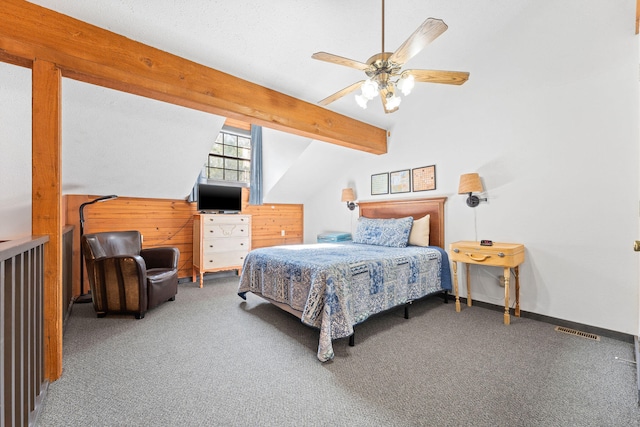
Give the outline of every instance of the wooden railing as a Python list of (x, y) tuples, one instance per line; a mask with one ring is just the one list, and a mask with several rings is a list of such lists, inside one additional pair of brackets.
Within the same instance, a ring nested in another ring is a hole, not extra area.
[(49, 237), (35, 237), (3, 242), (0, 242), (0, 340), (2, 344), (0, 351), (0, 380), (2, 387), (0, 398), (0, 425), (5, 426), (20, 426), (33, 425), (48, 384), (44, 376), (43, 292), (44, 282), (44, 246)]

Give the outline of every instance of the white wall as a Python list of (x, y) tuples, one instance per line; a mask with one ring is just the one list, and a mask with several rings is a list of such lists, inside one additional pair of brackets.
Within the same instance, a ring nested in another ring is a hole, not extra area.
[(32, 70), (0, 62), (0, 240), (9, 240), (29, 236), (31, 232), (31, 72)]
[[(437, 190), (392, 197), (446, 196), (446, 243), (460, 240), (491, 239), (495, 241), (520, 242), (526, 244), (526, 260), (521, 269), (521, 308), (526, 311), (632, 334), (638, 334), (638, 255), (632, 251), (632, 241), (638, 237), (639, 184), (638, 163), (638, 38), (634, 34), (632, 1), (612, 7), (610, 2), (591, 1), (588, 7), (541, 7), (529, 9), (513, 27), (518, 30), (469, 56), (470, 81), (462, 87), (422, 87), (402, 102), (386, 155), (370, 158), (366, 155), (330, 180), (325, 190), (305, 202), (306, 242), (313, 242), (317, 233), (329, 229), (349, 229), (355, 217), (337, 200), (341, 188), (353, 181), (360, 200), (392, 198), (370, 195), (370, 174), (437, 164)], [(496, 284), (500, 269), (472, 267), (473, 299), (503, 305), (503, 289)], [(460, 174), (478, 171), (484, 181), (488, 202), (474, 209), (465, 206), (465, 196), (456, 194)]]

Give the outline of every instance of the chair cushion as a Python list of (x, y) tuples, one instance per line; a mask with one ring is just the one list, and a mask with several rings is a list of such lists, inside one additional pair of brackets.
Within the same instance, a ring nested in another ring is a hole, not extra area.
[(149, 282), (154, 283), (159, 283), (171, 278), (177, 274), (176, 269), (158, 268), (147, 269), (147, 278)]
[(172, 298), (177, 294), (178, 288), (178, 275), (176, 269), (155, 268), (147, 270), (148, 309), (150, 309)]

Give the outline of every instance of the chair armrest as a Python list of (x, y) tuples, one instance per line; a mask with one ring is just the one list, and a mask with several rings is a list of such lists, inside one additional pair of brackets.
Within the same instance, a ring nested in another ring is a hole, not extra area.
[(142, 249), (140, 253), (146, 264), (146, 269), (157, 268), (169, 268), (176, 269), (178, 268), (179, 254), (178, 248), (172, 247), (157, 247), (155, 248), (150, 248)]
[[(128, 301), (126, 305), (115, 304), (121, 310), (129, 310), (146, 312), (148, 304), (147, 279), (147, 267), (144, 259), (139, 255), (118, 255), (97, 259), (92, 270), (94, 277), (90, 278), (92, 286), (96, 288), (93, 296), (95, 311), (106, 311), (110, 305), (107, 295), (115, 295)], [(130, 305), (132, 297), (135, 301), (134, 306)]]

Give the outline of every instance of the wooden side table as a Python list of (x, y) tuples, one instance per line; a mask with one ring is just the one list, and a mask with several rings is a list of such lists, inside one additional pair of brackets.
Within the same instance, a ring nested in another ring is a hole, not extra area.
[(454, 277), (455, 305), (457, 313), (461, 310), (458, 291), (457, 264), (459, 262), (465, 263), (466, 267), (467, 295), (467, 305), (472, 307), (471, 289), (469, 271), (469, 265), (472, 264), (503, 267), (504, 271), (505, 285), (505, 301), (504, 324), (509, 326), (510, 322), (509, 298), (510, 276), (510, 269), (514, 267), (515, 283), (515, 316), (520, 317), (519, 296), (520, 287), (519, 278), (519, 265), (524, 262), (524, 245), (515, 243), (498, 243), (494, 242), (492, 246), (481, 246), (480, 242), (472, 241), (460, 241), (450, 244), (449, 256), (452, 262)]

